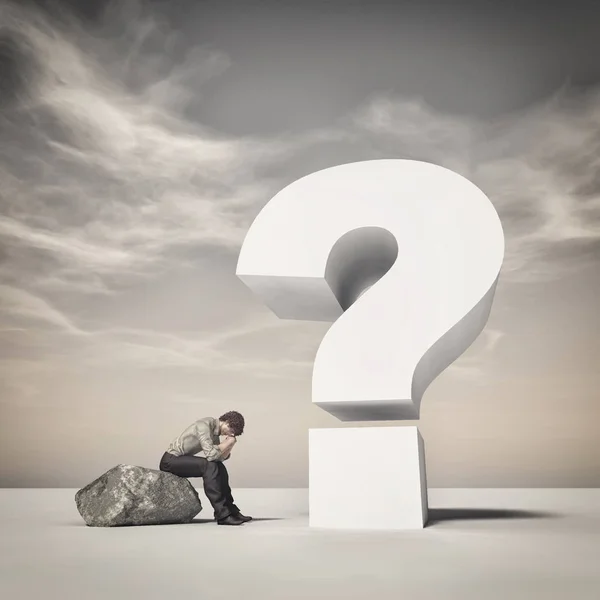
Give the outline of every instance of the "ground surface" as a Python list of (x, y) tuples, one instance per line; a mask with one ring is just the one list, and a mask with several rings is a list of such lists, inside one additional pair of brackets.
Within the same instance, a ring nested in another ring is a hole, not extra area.
[(0, 597), (8, 599), (85, 600), (107, 599), (174, 600), (186, 598), (206, 600), (230, 598), (288, 600), (345, 599), (533, 600), (537, 599), (600, 600), (600, 490), (466, 490), (434, 489), (429, 491), (430, 521), (426, 529), (409, 532), (375, 532), (317, 530), (308, 527), (308, 491), (303, 489), (233, 490), (237, 505), (257, 520), (239, 527), (222, 527), (212, 521), (212, 509), (201, 491), (204, 509), (192, 524), (118, 528), (91, 528), (84, 525), (74, 503), (75, 489), (45, 490), (0, 489)]

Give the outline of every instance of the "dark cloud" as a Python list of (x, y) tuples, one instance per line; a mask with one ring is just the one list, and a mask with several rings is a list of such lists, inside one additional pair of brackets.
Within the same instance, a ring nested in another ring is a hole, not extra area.
[[(5, 283), (1, 297), (6, 322), (38, 327), (41, 321), (83, 340), (99, 344), (91, 329), (68, 312), (66, 297), (111, 294), (139, 279), (155, 278), (204, 252), (224, 251), (230, 256), (236, 255), (252, 217), (278, 188), (307, 172), (342, 162), (392, 156), (429, 160), (453, 169), (472, 179), (488, 194), (502, 218), (508, 241), (503, 281), (542, 281), (557, 277), (573, 264), (557, 262), (557, 255), (571, 259), (575, 252), (578, 266), (596, 258), (588, 249), (599, 242), (600, 212), (596, 190), (600, 100), (595, 90), (577, 96), (566, 90), (549, 101), (522, 112), (494, 120), (441, 114), (417, 98), (377, 94), (367, 105), (341, 117), (332, 128), (285, 136), (237, 137), (221, 135), (185, 114), (185, 104), (228, 68), (230, 60), (223, 52), (190, 45), (160, 16), (136, 2), (114, 4), (92, 28), (65, 12), (61, 20), (17, 5), (3, 5), (2, 62), (7, 71), (0, 148), (2, 278)], [(117, 335), (110, 356), (143, 357)], [(185, 361), (185, 345), (170, 355)], [(165, 342), (155, 338), (155, 348)]]

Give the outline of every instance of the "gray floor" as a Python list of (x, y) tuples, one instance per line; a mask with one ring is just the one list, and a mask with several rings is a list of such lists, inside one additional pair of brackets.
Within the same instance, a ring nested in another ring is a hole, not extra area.
[(600, 490), (429, 490), (430, 524), (419, 531), (374, 533), (320, 530), (308, 528), (307, 490), (233, 490), (238, 505), (258, 520), (239, 527), (222, 527), (211, 521), (212, 509), (201, 492), (204, 509), (192, 524), (127, 528), (89, 528), (83, 523), (74, 505), (75, 490), (34, 490), (0, 489), (0, 598), (12, 599), (136, 599), (151, 600), (250, 598), (286, 600), (299, 599), (420, 599), (501, 600), (533, 599), (600, 600)]

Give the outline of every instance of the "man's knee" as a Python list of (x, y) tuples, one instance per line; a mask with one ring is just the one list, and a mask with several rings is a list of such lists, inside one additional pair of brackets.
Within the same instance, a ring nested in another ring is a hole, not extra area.
[(216, 461), (207, 461), (205, 465), (205, 471), (204, 476), (207, 477), (215, 476), (218, 474), (219, 470), (219, 463)]

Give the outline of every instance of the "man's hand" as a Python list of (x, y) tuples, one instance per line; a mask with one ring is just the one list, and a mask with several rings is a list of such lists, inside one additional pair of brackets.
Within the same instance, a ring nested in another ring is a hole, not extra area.
[(226, 452), (231, 450), (237, 441), (237, 439), (233, 436), (226, 436), (224, 442), (222, 442), (221, 447), (222, 445), (222, 450)]
[(222, 460), (226, 460), (230, 456), (232, 448), (238, 440), (233, 436), (225, 436), (225, 441), (221, 443), (222, 451), (223, 451)]

